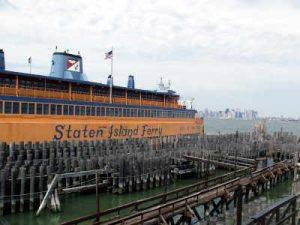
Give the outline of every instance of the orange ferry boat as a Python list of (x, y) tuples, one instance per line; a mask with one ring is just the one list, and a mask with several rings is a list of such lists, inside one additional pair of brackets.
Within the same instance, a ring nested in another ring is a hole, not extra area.
[(0, 141), (5, 142), (17, 142), (63, 140), (97, 140), (171, 136), (182, 135), (203, 135), (203, 119), (197, 116), (196, 111), (185, 107), (178, 103), (179, 97), (174, 91), (155, 91), (136, 89), (133, 76), (129, 76), (128, 87), (115, 86), (110, 83), (106, 84), (89, 82), (83, 72), (82, 59), (80, 55), (69, 54), (68, 52), (54, 52), (53, 56), (50, 76), (44, 76), (5, 70), (5, 63), (4, 52), (0, 49), (0, 128), (1, 132)]

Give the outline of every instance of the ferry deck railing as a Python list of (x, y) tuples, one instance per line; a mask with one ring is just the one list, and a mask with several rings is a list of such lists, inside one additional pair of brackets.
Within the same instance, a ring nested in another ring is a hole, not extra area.
[[(71, 93), (68, 91), (55, 91), (40, 89), (16, 88), (17, 87), (0, 86), (0, 95), (19, 96), (25, 97), (42, 98), (56, 99), (65, 100), (90, 101), (105, 103), (111, 102), (109, 96), (104, 96), (92, 94), (76, 93)], [(155, 101), (146, 99), (142, 97), (141, 98), (119, 97), (113, 96), (112, 102), (116, 104), (133, 105), (138, 105), (151, 106), (171, 108), (184, 108), (176, 102), (162, 101)]]

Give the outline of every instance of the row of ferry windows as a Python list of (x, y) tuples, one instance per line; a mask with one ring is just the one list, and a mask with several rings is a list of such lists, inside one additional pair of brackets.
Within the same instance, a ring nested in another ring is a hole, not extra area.
[(0, 113), (11, 114), (30, 114), (47, 115), (51, 115), (88, 116), (104, 116), (127, 117), (146, 117), (169, 118), (194, 118), (194, 112), (190, 111), (151, 110), (141, 109), (136, 109), (113, 107), (98, 107), (92, 106), (72, 105), (50, 104), (35, 103), (15, 102), (6, 101), (4, 102), (0, 101)]

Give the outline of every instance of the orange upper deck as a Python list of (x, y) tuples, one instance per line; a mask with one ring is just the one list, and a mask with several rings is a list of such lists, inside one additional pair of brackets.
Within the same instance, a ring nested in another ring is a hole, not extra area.
[[(77, 81), (50, 77), (38, 75), (27, 74), (3, 70), (4, 71), (0, 71), (0, 95), (11, 96), (16, 96), (53, 99), (85, 101), (90, 102), (109, 103), (110, 99), (109, 86), (104, 84), (84, 81)], [(173, 93), (163, 93), (138, 89), (132, 89), (124, 87), (113, 86), (112, 93), (112, 103), (117, 104), (148, 106), (152, 106), (170, 108), (183, 108), (178, 102), (179, 96)]]

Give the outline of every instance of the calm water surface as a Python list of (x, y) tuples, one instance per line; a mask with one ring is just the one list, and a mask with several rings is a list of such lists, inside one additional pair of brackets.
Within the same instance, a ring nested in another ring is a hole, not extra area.
[[(261, 121), (259, 120), (245, 120), (217, 119), (205, 119), (204, 124), (205, 122), (205, 132), (208, 134), (216, 134), (219, 132), (222, 134), (230, 133), (234, 133), (237, 129), (240, 132), (250, 132), (254, 130), (256, 122), (257, 123)], [(267, 128), (267, 132), (271, 134), (276, 131), (280, 131), (281, 129), (286, 132), (292, 132), (297, 135), (300, 136), (300, 122), (292, 121), (288, 122), (282, 121), (272, 120), (266, 122)]]

